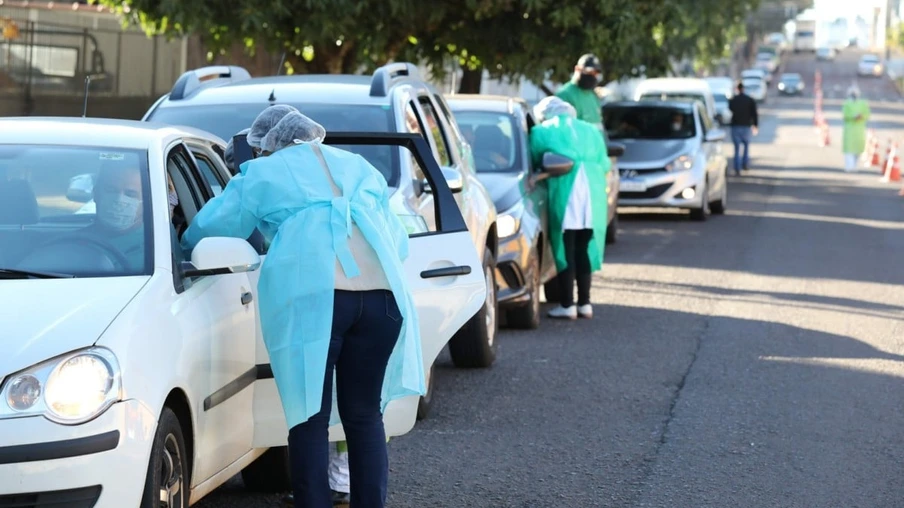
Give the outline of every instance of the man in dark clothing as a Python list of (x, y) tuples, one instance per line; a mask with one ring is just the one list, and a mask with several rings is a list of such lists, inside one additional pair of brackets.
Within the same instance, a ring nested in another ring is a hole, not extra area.
[[(737, 86), (737, 93), (729, 102), (729, 107), (732, 113), (731, 128), (731, 134), (734, 147), (734, 169), (736, 174), (740, 175), (742, 167), (746, 171), (749, 166), (749, 144), (752, 136), (758, 134), (758, 115), (756, 101), (744, 93), (744, 84), (739, 82)], [(743, 157), (740, 152), (741, 145), (743, 145)]]

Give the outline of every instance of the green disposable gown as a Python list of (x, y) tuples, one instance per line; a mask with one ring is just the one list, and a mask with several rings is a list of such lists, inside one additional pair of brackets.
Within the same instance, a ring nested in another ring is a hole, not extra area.
[[(844, 124), (843, 129), (843, 153), (852, 154), (860, 154), (865, 151), (867, 128), (867, 122), (870, 116), (870, 109), (867, 101), (860, 99), (849, 99), (843, 105), (842, 111)], [(859, 120), (856, 119), (858, 115), (862, 115)]]
[(566, 175), (551, 177), (546, 180), (549, 195), (548, 202), (548, 237), (558, 271), (563, 271), (567, 266), (563, 238), (563, 223), (569, 199), (579, 167), (583, 166), (590, 184), (593, 228), (593, 236), (588, 252), (593, 272), (602, 268), (608, 219), (607, 186), (607, 175), (611, 167), (604, 139), (600, 130), (590, 123), (564, 115), (548, 119), (531, 130), (530, 139), (531, 156), (536, 165), (540, 165), (544, 153), (551, 152), (567, 157), (575, 161), (575, 168)]
[(588, 122), (600, 129), (602, 125), (601, 101), (593, 90), (586, 90), (581, 88), (573, 81), (564, 85), (555, 95), (572, 106), (576, 109), (578, 119)]

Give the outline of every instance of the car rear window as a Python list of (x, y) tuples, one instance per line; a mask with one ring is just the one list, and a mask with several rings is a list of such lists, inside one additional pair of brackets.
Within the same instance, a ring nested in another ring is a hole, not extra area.
[(686, 139), (694, 137), (696, 133), (694, 115), (690, 110), (661, 106), (628, 106), (608, 105), (603, 108), (604, 122), (611, 140), (624, 139)]
[[(216, 135), (227, 141), (240, 131), (250, 126), (261, 111), (269, 106), (265, 104), (226, 104), (215, 105), (157, 108), (148, 120), (167, 124), (188, 126), (200, 129)], [(319, 104), (292, 103), (291, 105), (323, 126), (328, 133), (332, 131), (374, 132), (383, 133), (396, 131), (390, 106), (366, 105)], [(356, 146), (334, 145), (340, 148), (361, 155), (383, 174), (389, 186), (397, 187), (399, 178), (399, 148), (391, 146)]]

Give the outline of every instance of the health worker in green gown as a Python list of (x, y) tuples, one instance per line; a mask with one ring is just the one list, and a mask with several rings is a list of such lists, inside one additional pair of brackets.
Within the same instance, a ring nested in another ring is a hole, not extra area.
[[(575, 163), (573, 169), (564, 175), (551, 177), (546, 180), (549, 192), (548, 205), (548, 236), (559, 275), (558, 280), (561, 295), (560, 306), (549, 312), (549, 317), (563, 319), (592, 318), (593, 310), (590, 300), (590, 292), (592, 273), (601, 270), (604, 252), (608, 213), (606, 189), (607, 174), (611, 166), (602, 132), (593, 125), (578, 118), (574, 107), (557, 97), (546, 97), (535, 106), (534, 115), (540, 123), (531, 130), (530, 139), (531, 156), (536, 165), (540, 165), (544, 153), (550, 152), (570, 158)], [(574, 300), (575, 280), (578, 288), (578, 299)]]
[(857, 160), (865, 150), (866, 145), (867, 125), (870, 115), (870, 109), (867, 101), (861, 98), (859, 90), (855, 87), (851, 87), (848, 91), (848, 96), (842, 107), (843, 119), (843, 138), (842, 146), (845, 157), (845, 172), (852, 172), (856, 170)]
[(601, 101), (594, 90), (599, 85), (602, 75), (602, 69), (599, 58), (592, 54), (584, 54), (578, 61), (571, 81), (560, 88), (555, 95), (576, 109), (577, 118), (594, 125), (602, 131)]

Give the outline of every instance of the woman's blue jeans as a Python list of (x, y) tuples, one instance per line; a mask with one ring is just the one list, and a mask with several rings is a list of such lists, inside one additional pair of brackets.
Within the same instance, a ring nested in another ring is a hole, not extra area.
[(348, 448), (351, 506), (355, 508), (383, 508), (387, 497), (388, 467), (387, 445), (380, 407), (383, 381), (390, 355), (396, 344), (402, 324), (400, 312), (391, 291), (337, 291), (334, 297), (334, 309), (331, 338), (327, 362), (321, 411), (305, 422), (290, 429), (288, 441), (295, 508), (332, 508), (332, 498), (328, 478), (329, 451), (328, 429), (331, 410), (333, 369), (336, 373), (338, 411), (345, 431)]

